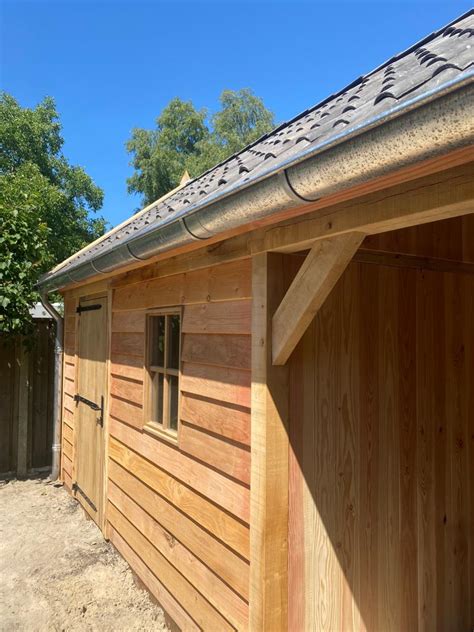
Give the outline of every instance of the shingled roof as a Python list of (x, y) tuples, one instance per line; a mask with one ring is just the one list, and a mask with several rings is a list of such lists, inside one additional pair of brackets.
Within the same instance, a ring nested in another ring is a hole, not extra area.
[(107, 252), (162, 224), (168, 223), (177, 217), (184, 217), (202, 205), (230, 194), (237, 188), (248, 186), (283, 168), (307, 158), (341, 138), (346, 138), (366, 128), (366, 123), (387, 120), (387, 115), (398, 110), (401, 105), (421, 95), (428, 95), (439, 86), (474, 75), (474, 10), (456, 20), (456, 21), (427, 37), (409, 49), (395, 56), (368, 74), (359, 78), (339, 92), (300, 114), (186, 185), (165, 199), (159, 201), (89, 248), (80, 252), (56, 270), (64, 272)]

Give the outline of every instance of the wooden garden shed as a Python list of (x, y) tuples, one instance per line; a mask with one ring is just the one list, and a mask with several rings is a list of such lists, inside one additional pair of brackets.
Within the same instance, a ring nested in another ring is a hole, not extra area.
[(473, 127), (474, 15), (470, 12), (192, 181), (148, 207), (47, 274), (39, 283), (47, 303), (47, 291), (60, 289), (65, 300), (61, 477), (64, 483), (131, 566), (181, 630), (317, 631), (322, 630), (471, 630), (474, 625), (474, 176)]

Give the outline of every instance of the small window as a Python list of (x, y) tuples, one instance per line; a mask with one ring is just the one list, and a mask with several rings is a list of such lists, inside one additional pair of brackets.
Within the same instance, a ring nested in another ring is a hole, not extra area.
[(179, 390), (181, 317), (179, 312), (174, 310), (150, 314), (148, 318), (148, 351), (147, 364), (149, 375), (148, 409), (146, 429), (160, 433), (165, 433), (172, 437), (177, 435), (179, 420)]

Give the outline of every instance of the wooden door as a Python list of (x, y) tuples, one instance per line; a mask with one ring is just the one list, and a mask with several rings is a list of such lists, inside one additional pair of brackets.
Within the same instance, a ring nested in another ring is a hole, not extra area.
[(76, 497), (85, 509), (98, 525), (102, 525), (103, 503), (104, 433), (103, 427), (106, 390), (106, 366), (108, 333), (107, 328), (107, 297), (100, 298), (81, 299), (78, 309), (78, 369), (77, 376), (76, 413), (75, 479), (73, 487)]

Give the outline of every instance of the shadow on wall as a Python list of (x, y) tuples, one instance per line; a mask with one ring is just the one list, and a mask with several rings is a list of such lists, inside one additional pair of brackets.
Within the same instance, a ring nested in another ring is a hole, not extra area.
[(474, 277), (352, 263), (307, 331), (290, 360), (290, 403), (289, 630), (366, 629), (370, 631), (430, 629), (465, 630), (472, 628), (474, 595), (469, 593), (469, 567), (474, 557), (472, 490), (474, 486), (474, 451), (469, 449), (474, 436), (474, 401), (471, 382), (474, 374)]

